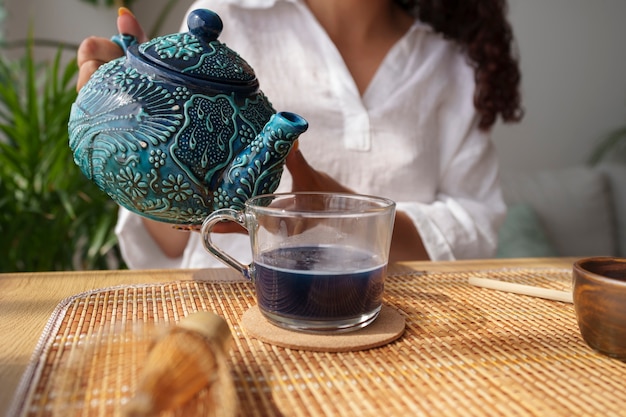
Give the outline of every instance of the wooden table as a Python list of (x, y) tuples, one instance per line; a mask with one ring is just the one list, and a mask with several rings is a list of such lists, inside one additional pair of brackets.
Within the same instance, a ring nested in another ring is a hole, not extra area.
[[(30, 362), (32, 354), (51, 314), (60, 301), (66, 298), (85, 291), (122, 285), (197, 280), (229, 280), (238, 279), (236, 273), (226, 269), (214, 270), (156, 270), (134, 271), (98, 271), (0, 274), (0, 409), (4, 413), (8, 409), (22, 375)], [(483, 270), (493, 268), (537, 267), (570, 268), (574, 258), (543, 258), (535, 259), (482, 260), (446, 262), (417, 262), (396, 264), (389, 268), (391, 273), (399, 274), (425, 270), (445, 272)]]

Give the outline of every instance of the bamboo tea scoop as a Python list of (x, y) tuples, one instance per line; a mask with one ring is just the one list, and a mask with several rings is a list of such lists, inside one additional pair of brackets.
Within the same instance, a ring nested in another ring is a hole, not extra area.
[(492, 279), (475, 277), (470, 277), (468, 281), (470, 285), (518, 294), (537, 297), (557, 301), (569, 303), (573, 303), (572, 291), (562, 291), (538, 287), (520, 284), (501, 281)]
[(231, 417), (237, 414), (237, 399), (233, 381), (227, 363), (227, 353), (233, 340), (229, 326), (221, 316), (207, 312), (199, 312), (182, 319), (177, 326), (173, 326), (152, 344), (140, 375), (135, 396), (125, 405), (124, 412), (125, 417), (141, 417), (154, 416), (163, 411), (176, 409), (184, 406), (202, 390), (208, 387), (210, 404), (204, 408), (203, 415)]

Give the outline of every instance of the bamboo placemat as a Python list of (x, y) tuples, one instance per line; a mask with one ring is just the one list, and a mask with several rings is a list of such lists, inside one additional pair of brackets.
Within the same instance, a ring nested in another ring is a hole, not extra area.
[[(594, 353), (583, 341), (577, 327), (573, 305), (470, 286), (466, 281), (473, 275), (555, 289), (568, 289), (571, 279), (570, 270), (524, 268), (461, 273), (425, 272), (389, 276), (385, 289), (385, 302), (406, 316), (406, 331), (400, 339), (382, 347), (359, 352), (327, 353), (293, 350), (266, 344), (248, 336), (238, 325), (243, 314), (254, 302), (253, 286), (245, 282), (215, 282), (187, 281), (109, 288), (77, 295), (60, 303), (48, 324), (16, 396), (11, 416), (114, 416), (120, 414), (120, 406), (132, 395), (136, 377), (154, 329), (201, 309), (221, 314), (230, 324), (236, 342), (229, 359), (241, 406), (241, 416), (439, 416), (470, 415), (479, 416), (512, 415), (521, 416), (626, 415), (626, 363)], [(202, 394), (191, 407), (174, 415), (192, 415), (192, 410), (202, 410)]]

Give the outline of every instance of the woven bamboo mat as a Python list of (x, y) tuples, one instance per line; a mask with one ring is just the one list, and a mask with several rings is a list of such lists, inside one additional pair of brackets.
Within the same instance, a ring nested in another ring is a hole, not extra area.
[[(509, 415), (521, 416), (626, 415), (626, 363), (600, 355), (586, 346), (578, 332), (573, 305), (475, 287), (466, 284), (471, 275), (560, 289), (570, 287), (570, 271), (526, 268), (460, 273), (426, 272), (390, 276), (386, 282), (385, 302), (406, 316), (406, 332), (399, 340), (382, 347), (364, 351), (341, 353), (326, 353), (292, 350), (266, 344), (248, 336), (238, 325), (243, 314), (254, 302), (253, 286), (249, 283), (184, 281), (152, 285), (109, 288), (80, 294), (62, 302), (54, 313), (36, 351), (33, 364), (25, 374), (13, 408), (15, 416), (115, 416), (134, 391), (134, 382), (155, 329), (201, 309), (220, 313), (230, 325), (236, 342), (228, 360), (241, 404), (240, 416), (440, 416), (469, 415), (480, 416)], [(187, 409), (171, 415), (202, 415), (202, 392)]]

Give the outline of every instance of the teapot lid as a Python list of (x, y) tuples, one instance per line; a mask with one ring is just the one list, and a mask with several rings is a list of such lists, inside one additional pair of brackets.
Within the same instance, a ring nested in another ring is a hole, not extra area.
[(207, 9), (197, 9), (190, 13), (187, 20), (189, 32), (185, 33), (177, 33), (159, 37), (139, 45), (137, 50), (139, 57), (159, 68), (175, 73), (186, 81), (204, 84), (205, 82), (223, 84), (239, 89), (243, 88), (253, 90), (258, 89), (258, 81), (253, 70), (245, 60), (224, 44), (217, 40), (223, 28), (222, 19), (214, 12)]

